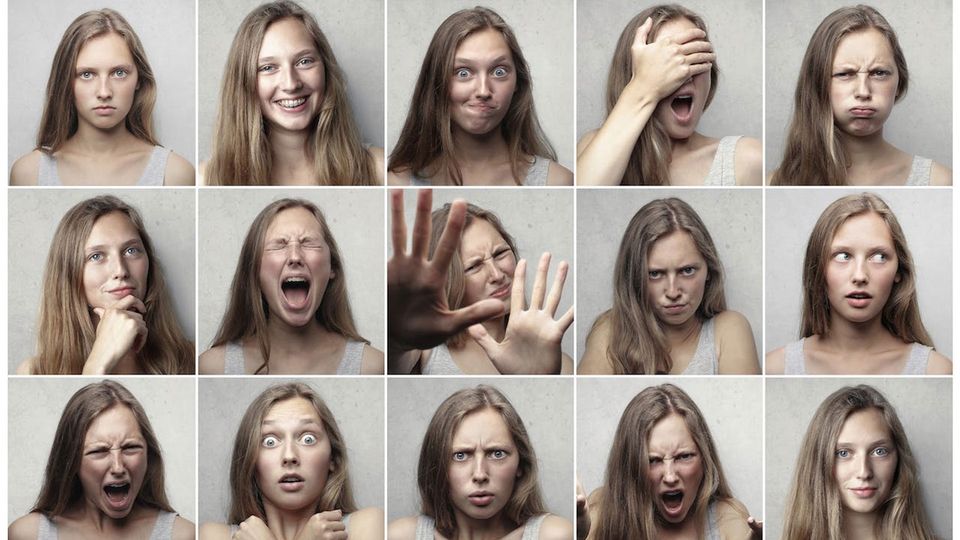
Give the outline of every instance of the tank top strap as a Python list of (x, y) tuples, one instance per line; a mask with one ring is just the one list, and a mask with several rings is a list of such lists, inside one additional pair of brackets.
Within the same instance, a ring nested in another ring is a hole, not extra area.
[(224, 355), (224, 374), (231, 375), (243, 375), (245, 372), (245, 362), (243, 354), (242, 343), (240, 342), (231, 341), (226, 343)]
[(927, 367), (932, 348), (919, 343), (914, 342), (911, 346), (908, 358), (902, 374), (909, 375), (924, 375), (927, 371)]
[(139, 186), (162, 186), (164, 182), (165, 170), (167, 161), (172, 151), (158, 145), (154, 147), (146, 167), (137, 184)]
[(336, 372), (337, 375), (357, 375), (361, 374), (362, 362), (362, 358), (365, 342), (347, 339), (343, 356)]
[(537, 540), (539, 537), (539, 531), (544, 520), (549, 515), (545, 513), (530, 517), (525, 524), (521, 540)]
[(56, 158), (52, 155), (43, 150), (40, 150), (40, 158), (38, 166), (38, 178), (37, 180), (38, 186), (57, 186), (61, 185), (58, 174)]
[(790, 343), (785, 346), (784, 371), (784, 375), (802, 375), (806, 374), (803, 347), (804, 338), (798, 341)]
[(712, 186), (736, 186), (735, 167), (735, 152), (737, 143), (742, 136), (726, 136), (721, 139), (718, 145), (711, 167), (705, 180), (703, 185)]
[(704, 532), (703, 536), (704, 540), (721, 540), (719, 528), (717, 520), (716, 509), (716, 501), (711, 501), (708, 507)]
[(149, 540), (168, 540), (172, 538), (173, 532), (173, 528), (177, 515), (177, 514), (173, 512), (159, 511), (155, 524)]
[(911, 167), (905, 186), (927, 186), (930, 184), (932, 165), (931, 159), (918, 156), (914, 156)]
[(435, 524), (433, 518), (423, 515), (419, 515), (417, 521), (415, 536), (415, 540), (434, 540)]
[(547, 182), (550, 160), (540, 156), (534, 156), (534, 161), (529, 168), (523, 183), (526, 186), (545, 186)]
[(449, 349), (444, 342), (432, 349), (428, 362), (422, 372), (423, 375), (462, 375), (463, 373), (453, 360)]
[(690, 362), (684, 370), (683, 374), (697, 375), (708, 374), (714, 375), (718, 373), (717, 359), (715, 343), (714, 318), (710, 318), (702, 323), (698, 339), (697, 347)]
[(40, 513), (40, 520), (38, 530), (38, 540), (58, 540), (58, 532), (56, 524), (44, 514)]

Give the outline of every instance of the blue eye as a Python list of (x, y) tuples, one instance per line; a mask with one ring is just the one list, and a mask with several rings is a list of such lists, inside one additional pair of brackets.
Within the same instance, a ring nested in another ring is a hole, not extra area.
[(871, 76), (877, 79), (885, 79), (893, 74), (887, 70), (878, 69), (871, 72)]
[(267, 64), (269, 65), (263, 65), (258, 68), (258, 72), (263, 73), (269, 73), (274, 71), (275, 70), (275, 66), (271, 65)]
[(313, 433), (308, 433), (301, 436), (300, 442), (305, 445), (313, 445), (317, 443), (318, 439)]
[(870, 258), (870, 262), (880, 263), (887, 262), (888, 258), (886, 253), (879, 252), (874, 254)]
[(833, 255), (833, 260), (840, 262), (846, 262), (851, 261), (852, 257), (849, 253), (845, 252), (839, 252)]
[(465, 68), (460, 68), (455, 71), (455, 78), (461, 79), (465, 79), (469, 77), (471, 74), (470, 70), (469, 70)]
[(507, 456), (507, 452), (501, 449), (497, 449), (492, 451), (491, 452), (490, 454), (493, 459), (501, 460), (499, 459), (505, 459)]
[(884, 457), (889, 456), (890, 452), (887, 448), (883, 447), (879, 447), (875, 449), (874, 448), (873, 455), (874, 455), (878, 457)]
[(681, 275), (688, 277), (689, 277), (695, 274), (697, 269), (696, 268), (692, 266), (688, 266), (681, 269)]
[(94, 262), (99, 262), (104, 259), (104, 255), (103, 254), (99, 252), (89, 254), (86, 260)]
[(83, 71), (78, 74), (78, 77), (83, 80), (88, 80), (92, 79), (94, 75), (92, 72), (88, 71)]
[(496, 67), (493, 73), (495, 77), (504, 77), (508, 75), (508, 71), (503, 67)]
[(263, 438), (261, 443), (263, 447), (268, 448), (275, 448), (280, 444), (280, 440), (276, 437), (272, 435), (268, 435)]
[(648, 277), (651, 279), (658, 279), (663, 276), (663, 272), (659, 270), (653, 270), (648, 272)]
[(127, 70), (121, 68), (117, 68), (119, 69), (114, 70), (113, 75), (118, 78), (125, 78), (128, 74)]
[(310, 57), (306, 57), (299, 60), (296, 65), (301, 66), (309, 66), (315, 63), (314, 59)]
[(142, 253), (142, 250), (138, 247), (134, 246), (130, 246), (123, 252), (127, 255), (133, 256), (138, 255)]
[(835, 452), (836, 457), (843, 459), (849, 458), (851, 454), (849, 450), (847, 449), (840, 449)]
[(453, 460), (456, 461), (461, 462), (466, 460), (467, 456), (466, 452), (460, 451), (453, 453)]

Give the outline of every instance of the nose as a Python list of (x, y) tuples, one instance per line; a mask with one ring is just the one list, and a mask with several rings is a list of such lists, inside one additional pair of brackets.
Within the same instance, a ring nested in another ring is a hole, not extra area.
[(300, 75), (293, 66), (283, 70), (284, 74), (281, 83), (282, 84), (281, 89), (286, 92), (293, 92), (299, 90), (302, 86), (302, 82), (300, 78)]
[(473, 482), (479, 484), (483, 484), (487, 482), (489, 478), (487, 468), (487, 463), (483, 456), (476, 457), (473, 473)]
[(113, 266), (111, 269), (114, 279), (122, 279), (127, 278), (129, 274), (127, 266), (127, 262), (122, 256), (118, 256), (113, 258), (114, 262)]
[(873, 478), (872, 470), (872, 465), (870, 461), (869, 456), (862, 454), (859, 458), (857, 474), (857, 479), (868, 480)]
[(679, 477), (677, 473), (676, 466), (673, 460), (664, 460), (663, 465), (663, 483), (670, 485), (675, 484), (679, 481)]
[(115, 449), (110, 452), (111, 456), (110, 469), (110, 474), (117, 476), (123, 476), (125, 469), (122, 459), (121, 449)]
[(296, 445), (292, 442), (286, 442), (284, 446), (282, 457), (282, 464), (285, 466), (291, 465), (295, 465), (299, 464), (299, 457), (296, 449)]
[(852, 280), (854, 283), (863, 284), (867, 283), (869, 279), (867, 268), (866, 260), (862, 258), (858, 258), (853, 269), (853, 273)]
[(476, 94), (477, 99), (487, 99), (491, 97), (491, 84), (488, 76), (486, 73), (482, 73), (477, 77)]
[(504, 278), (505, 272), (500, 268), (495, 260), (492, 258), (485, 261), (489, 269), (488, 272), (488, 277), (489, 281), (494, 282), (498, 282)]
[(303, 251), (302, 245), (298, 242), (291, 242), (287, 247), (288, 256), (287, 257), (288, 264), (300, 264), (303, 259)]
[(869, 74), (867, 73), (858, 73), (855, 91), (855, 97), (862, 99), (866, 99), (870, 98), (871, 94)]
[(100, 82), (97, 88), (97, 98), (102, 101), (106, 101), (112, 99), (112, 88), (110, 80), (110, 77), (101, 77)]
[(669, 300), (676, 300), (680, 298), (681, 294), (678, 278), (676, 274), (671, 274), (667, 276), (667, 288), (665, 294)]

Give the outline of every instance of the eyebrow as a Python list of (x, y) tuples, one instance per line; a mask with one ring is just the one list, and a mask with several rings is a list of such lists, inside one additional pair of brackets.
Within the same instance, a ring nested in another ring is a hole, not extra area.
[[(308, 54), (314, 54), (319, 55), (317, 49), (313, 48), (307, 48), (290, 55), (290, 57), (299, 57)], [(259, 58), (258, 62), (263, 62), (274, 61), (278, 60), (276, 56), (267, 56)]]
[[(507, 55), (502, 55), (488, 62), (492, 64), (508, 62), (512, 62)], [(472, 64), (480, 62), (479, 60), (463, 58), (455, 58), (455, 63), (462, 64)]]
[[(892, 442), (888, 439), (880, 439), (869, 444), (865, 446), (869, 448), (884, 445), (892, 445)], [(837, 447), (852, 446), (856, 446), (856, 444), (851, 442), (838, 441), (836, 445)]]
[[(296, 425), (300, 426), (307, 425), (311, 424), (319, 426), (321, 425), (316, 419), (310, 418), (301, 418)], [(261, 426), (274, 425), (278, 424), (280, 422), (273, 420), (268, 420), (266, 419), (262, 421)]]
[[(131, 245), (138, 244), (143, 245), (143, 242), (141, 238), (137, 237), (138, 238), (132, 238), (125, 241), (120, 244), (121, 247), (128, 247)], [(99, 245), (88, 246), (84, 249), (87, 251), (102, 250), (111, 246), (105, 244), (97, 244)]]
[[(112, 71), (119, 68), (123, 68), (131, 71), (134, 70), (134, 66), (130, 64), (123, 63), (110, 67), (109, 70)], [(78, 65), (76, 69), (78, 72), (87, 71), (97, 71), (97, 68), (90, 66), (84, 66)]]

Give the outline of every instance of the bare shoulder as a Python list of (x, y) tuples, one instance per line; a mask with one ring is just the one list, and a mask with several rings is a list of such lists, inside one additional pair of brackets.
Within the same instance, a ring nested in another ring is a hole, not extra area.
[(413, 181), (412, 180), (413, 176), (412, 171), (406, 170), (401, 172), (387, 171), (387, 178), (388, 184), (392, 186), (407, 186), (412, 185)]
[(36, 358), (28, 358), (19, 364), (16, 369), (16, 375), (29, 375), (33, 374), (34, 366), (36, 362)]
[(412, 540), (415, 538), (418, 516), (407, 516), (390, 522), (387, 533), (388, 540)]
[(226, 540), (230, 538), (231, 534), (230, 525), (219, 523), (205, 523), (200, 526), (199, 535), (200, 540)]
[(610, 341), (610, 312), (608, 311), (599, 317), (588, 334), (583, 354), (577, 369), (578, 374), (613, 374), (614, 370), (607, 356), (607, 352)]
[(349, 531), (349, 538), (357, 540), (381, 540), (383, 537), (383, 512), (380, 508), (368, 507), (356, 511), (350, 514)]
[(175, 540), (191, 540), (196, 538), (196, 527), (194, 523), (177, 515), (173, 525), (172, 538)]
[(219, 345), (209, 349), (200, 355), (199, 360), (199, 374), (223, 374), (225, 366), (225, 345)]
[(741, 137), (737, 143), (735, 154), (735, 167), (736, 181), (737, 185), (746, 186), (758, 186), (762, 184), (763, 174), (763, 158), (762, 143), (758, 139), (747, 137)]
[(365, 345), (363, 349), (361, 364), (361, 374), (368, 375), (384, 375), (384, 353), (378, 349), (370, 345)]
[(209, 162), (206, 160), (202, 160), (199, 164), (197, 168), (197, 185), (207, 185), (206, 178), (205, 174), (207, 166)]
[(926, 374), (931, 375), (948, 375), (952, 374), (952, 361), (942, 354), (934, 350), (929, 355)]
[(171, 152), (167, 160), (164, 176), (164, 184), (170, 186), (193, 186), (196, 182), (196, 172), (192, 164), (183, 157), (175, 152)]
[(948, 186), (952, 185), (952, 170), (941, 164), (934, 161), (931, 171), (931, 179), (930, 184), (934, 186)]
[(550, 186), (572, 186), (574, 178), (572, 172), (558, 163), (551, 160), (548, 167), (548, 174), (546, 184)]
[(785, 371), (785, 347), (781, 347), (768, 352), (765, 357), (764, 368), (764, 372), (769, 375), (783, 375)]
[(749, 515), (744, 505), (735, 499), (720, 501), (716, 503), (716, 510), (717, 524), (721, 532), (723, 538), (745, 539), (750, 538), (751, 532), (750, 528), (747, 522)]
[(383, 177), (385, 166), (384, 150), (380, 147), (371, 146), (367, 148), (367, 151), (373, 161), (373, 165), (375, 170), (376, 176), (374, 179), (377, 185), (384, 185), (384, 177)]
[(573, 360), (570, 356), (565, 353), (562, 353), (561, 364), (561, 369), (560, 373), (565, 375), (569, 374), (573, 374)]
[(13, 521), (8, 527), (8, 537), (12, 540), (35, 540), (38, 536), (39, 529), (42, 518), (41, 514), (37, 512), (32, 512)]
[(541, 523), (539, 534), (539, 540), (568, 540), (573, 537), (573, 526), (570, 521), (562, 517), (552, 514), (548, 514)]
[(34, 150), (29, 153), (22, 156), (13, 163), (10, 174), (10, 185), (15, 186), (33, 186), (38, 184), (39, 166), (41, 155), (41, 150)]
[(714, 318), (714, 324), (715, 332), (721, 335), (732, 335), (742, 337), (744, 332), (752, 334), (751, 325), (744, 315), (738, 312), (730, 310), (726, 310), (718, 314)]
[(587, 132), (582, 136), (578, 142), (577, 147), (577, 156), (579, 157), (580, 155), (587, 147), (596, 135), (599, 130), (595, 129)]

